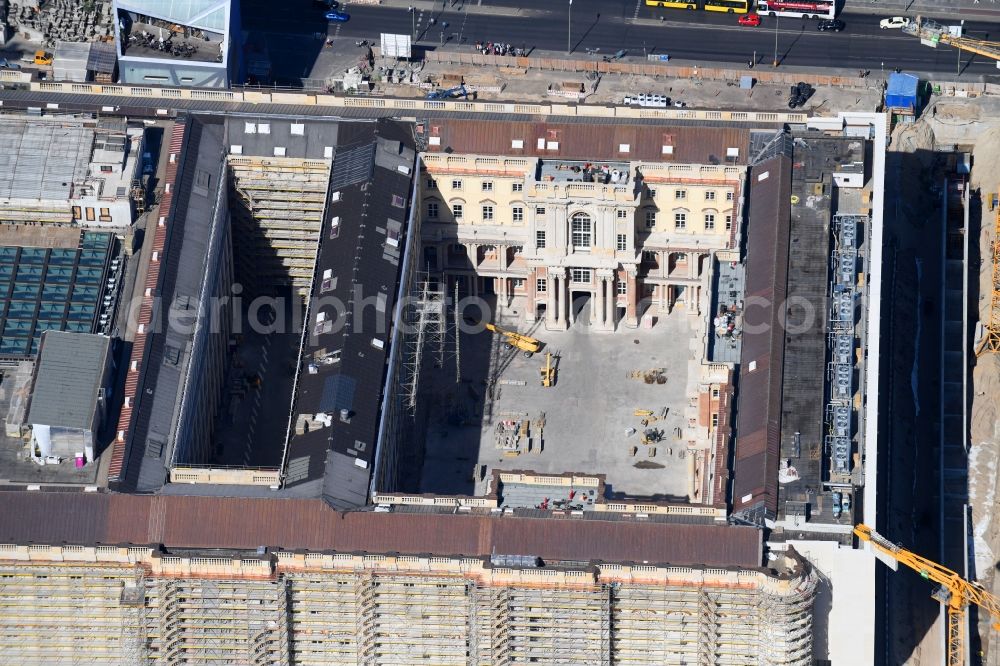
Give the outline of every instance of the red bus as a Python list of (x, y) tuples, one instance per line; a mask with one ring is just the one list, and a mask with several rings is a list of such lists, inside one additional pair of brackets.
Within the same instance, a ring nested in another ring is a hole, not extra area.
[(793, 17), (808, 17), (820, 19), (834, 19), (836, 14), (836, 0), (757, 0), (756, 12), (761, 16), (771, 15)]

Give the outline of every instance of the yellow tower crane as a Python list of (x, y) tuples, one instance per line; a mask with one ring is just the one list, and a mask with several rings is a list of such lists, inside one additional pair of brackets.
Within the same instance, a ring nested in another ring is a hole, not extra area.
[(919, 37), (926, 45), (935, 47), (939, 44), (943, 44), (989, 58), (997, 62), (997, 67), (1000, 68), (1000, 43), (974, 39), (951, 34), (947, 27), (932, 20), (917, 16), (916, 21), (906, 24), (902, 28), (903, 32)]
[[(864, 524), (859, 524), (852, 531), (862, 541), (870, 543), (874, 549), (883, 555), (914, 570), (922, 577), (941, 586), (931, 595), (947, 607), (947, 666), (965, 666), (965, 638), (964, 629), (965, 611), (969, 604), (976, 604), (996, 620), (1000, 620), (1000, 599), (990, 593), (977, 583), (965, 580), (958, 574), (945, 567), (894, 544)], [(994, 623), (993, 628), (1000, 629), (1000, 624)]]
[(991, 205), (995, 215), (995, 234), (991, 245), (992, 267), (992, 288), (990, 308), (988, 319), (984, 326), (983, 336), (976, 350), (977, 356), (985, 352), (1000, 353), (1000, 205), (994, 205), (991, 200)]

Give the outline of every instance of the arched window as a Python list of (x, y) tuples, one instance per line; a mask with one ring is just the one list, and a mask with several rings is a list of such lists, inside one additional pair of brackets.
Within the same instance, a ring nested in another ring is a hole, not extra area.
[(589, 250), (593, 243), (593, 225), (590, 216), (583, 212), (573, 214), (571, 218), (571, 244), (574, 249), (582, 249)]
[(675, 230), (683, 230), (687, 228), (688, 214), (688, 210), (679, 208), (673, 210), (673, 221)]
[(524, 223), (525, 219), (525, 207), (522, 201), (514, 201), (511, 206), (511, 219), (513, 223), (519, 225)]
[(707, 231), (711, 231), (716, 228), (717, 212), (716, 210), (709, 209), (704, 211), (703, 212), (703, 217), (704, 229)]

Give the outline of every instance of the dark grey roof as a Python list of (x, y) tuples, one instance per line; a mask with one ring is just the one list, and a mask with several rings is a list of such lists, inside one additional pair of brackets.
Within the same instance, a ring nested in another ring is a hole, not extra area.
[(28, 418), (28, 423), (86, 430), (92, 428), (109, 352), (110, 338), (100, 335), (49, 330), (43, 333), (36, 376)]
[[(223, 165), (223, 125), (209, 118), (195, 117), (189, 119), (179, 179), (175, 186), (173, 213), (168, 228), (170, 233), (164, 253), (163, 280), (159, 294), (161, 306), (149, 337), (149, 351), (144, 361), (146, 394), (140, 397), (132, 438), (134, 452), (130, 459), (139, 469), (130, 469), (128, 475), (139, 491), (156, 491), (163, 485), (176, 434), (181, 405), (184, 375), (191, 361), (191, 348), (194, 332), (189, 313), (197, 312), (203, 282), (208, 272), (207, 262), (213, 233), (224, 233), (212, 224), (213, 218), (226, 210), (216, 210)], [(176, 317), (177, 325), (170, 325), (169, 316)]]
[(228, 118), (227, 127), (227, 149), (233, 154), (232, 146), (240, 146), (240, 154), (246, 156), (275, 157), (275, 148), (284, 148), (284, 157), (300, 159), (330, 159), (334, 150), (338, 145), (338, 122), (318, 121), (301, 118), (278, 117), (267, 115), (233, 115)]
[[(339, 188), (331, 187), (319, 250), (312, 294), (316, 306), (310, 309), (293, 417), (327, 414), (330, 426), (315, 425), (297, 435), (294, 421), (287, 452), (287, 485), (307, 483), (323, 477), (323, 496), (335, 507), (346, 508), (365, 504), (376, 444), (381, 402), (391, 338), (391, 324), (405, 244), (415, 153), (409, 129), (392, 121), (373, 123), (341, 123), (334, 172), (343, 150), (356, 168), (358, 148), (374, 145), (374, 156), (359, 163), (367, 165), (367, 174)], [(341, 410), (347, 410), (348, 420), (341, 420)], [(332, 303), (344, 304), (343, 313)]]
[(830, 282), (830, 254), (832, 247), (830, 228), (832, 208), (836, 199), (833, 189), (832, 173), (850, 165), (863, 164), (863, 152), (856, 139), (849, 138), (809, 136), (795, 139), (791, 194), (809, 205), (791, 205), (788, 298), (790, 305), (786, 318), (788, 331), (784, 337), (785, 346), (782, 390), (781, 457), (796, 469), (799, 478), (779, 485), (779, 518), (794, 507), (810, 504), (810, 520), (819, 520), (821, 511), (814, 494), (822, 488), (824, 452), (824, 409), (828, 315), (827, 295)]

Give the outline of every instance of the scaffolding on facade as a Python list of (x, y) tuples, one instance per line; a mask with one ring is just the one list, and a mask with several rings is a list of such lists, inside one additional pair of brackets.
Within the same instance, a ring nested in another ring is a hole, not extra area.
[(242, 280), (251, 283), (249, 277), (263, 285), (290, 284), (300, 295), (307, 292), (312, 281), (314, 264), (321, 232), (330, 177), (330, 162), (326, 160), (304, 160), (231, 156), (228, 160), (234, 216), (240, 227), (240, 233), (234, 235), (234, 244), (240, 249), (235, 253)]
[(633, 573), (613, 582), (589, 571), (534, 570), (479, 567), (475, 561), (438, 558), (306, 554), (303, 569), (237, 575), (230, 559), (203, 559), (203, 575), (139, 572), (125, 560), (122, 565), (0, 562), (0, 652), (23, 665), (73, 664), (104, 665), (163, 663), (331, 666), (436, 664), (440, 666), (506, 666), (529, 663), (647, 666), (670, 664), (755, 666), (761, 663), (806, 666), (811, 663), (811, 613), (816, 580), (813, 573), (777, 580), (760, 573), (672, 568), (667, 578), (654, 567), (633, 567)]
[(407, 308), (407, 323), (409, 327), (403, 359), (406, 380), (401, 384), (404, 393), (406, 406), (412, 413), (416, 408), (420, 377), (425, 346), (433, 352), (436, 367), (443, 367), (445, 358), (445, 348), (447, 336), (447, 304), (445, 293), (436, 280), (432, 280), (427, 273), (421, 272), (415, 277), (418, 291), (416, 297)]

